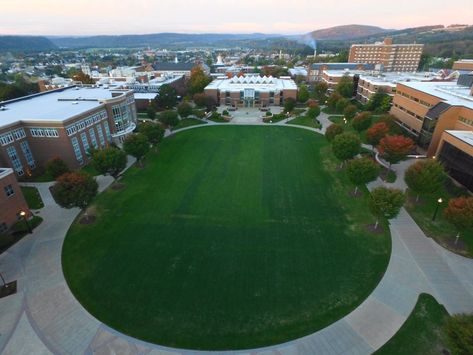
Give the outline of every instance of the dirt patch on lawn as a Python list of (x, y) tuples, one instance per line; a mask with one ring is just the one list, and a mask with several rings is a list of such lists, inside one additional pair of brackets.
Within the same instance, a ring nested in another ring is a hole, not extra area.
[(85, 215), (80, 218), (79, 223), (83, 225), (88, 225), (93, 224), (96, 220), (96, 216), (92, 215)]
[(361, 197), (363, 194), (361, 190), (359, 188), (355, 193), (355, 190), (349, 191), (348, 195), (355, 198)]
[(116, 182), (112, 184), (111, 187), (114, 190), (122, 190), (126, 185), (122, 183)]
[(369, 224), (365, 226), (367, 231), (371, 233), (380, 235), (383, 234), (384, 230), (380, 223), (376, 228), (376, 224)]

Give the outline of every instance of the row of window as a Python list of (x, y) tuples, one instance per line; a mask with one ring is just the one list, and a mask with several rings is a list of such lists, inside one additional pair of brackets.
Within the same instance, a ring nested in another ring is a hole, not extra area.
[(57, 129), (51, 128), (30, 128), (30, 133), (32, 137), (40, 137), (55, 138), (59, 137), (59, 133)]
[(471, 119), (467, 119), (466, 117), (460, 116), (459, 117), (459, 121), (464, 123), (470, 126), (473, 126), (473, 120)]
[(107, 112), (104, 110), (101, 111), (96, 113), (82, 120), (78, 121), (73, 124), (66, 127), (66, 132), (69, 137), (79, 131), (81, 131), (87, 127), (89, 127), (96, 123), (97, 123), (107, 118)]
[(414, 96), (412, 96), (402, 91), (399, 91), (398, 89), (397, 93), (411, 100), (419, 103), (424, 106), (429, 108), (433, 106), (429, 103)]
[(15, 140), (19, 140), (26, 137), (26, 134), (23, 128), (20, 128), (0, 135), (0, 144), (3, 146), (14, 142)]
[[(24, 169), (18, 154), (14, 146), (9, 146), (6, 150), (11, 162), (13, 168), (19, 176), (24, 175)], [(28, 166), (33, 170), (36, 166), (34, 158), (28, 143), (27, 141), (23, 141), (19, 144), (21, 149), (24, 157), (27, 162)]]
[(408, 110), (402, 106), (398, 105), (399, 104), (394, 103), (394, 106), (401, 110), (401, 111), (405, 112), (409, 115), (421, 121), (425, 120), (424, 119), (424, 117), (420, 116), (409, 110)]
[[(85, 131), (80, 134), (80, 138), (82, 145), (83, 151), (87, 154), (91, 144), (93, 148), (98, 149), (100, 144), (102, 148), (106, 146), (106, 141), (110, 142), (112, 138), (110, 132), (109, 126), (107, 121), (103, 122), (103, 127), (105, 131), (105, 136), (101, 124), (94, 126), (97, 130), (99, 141), (97, 142), (95, 131), (93, 127), (89, 129), (88, 134), (89, 132), (90, 142)], [(71, 142), (77, 160), (81, 165), (83, 162), (83, 157), (81, 148), (77, 137), (72, 137)]]

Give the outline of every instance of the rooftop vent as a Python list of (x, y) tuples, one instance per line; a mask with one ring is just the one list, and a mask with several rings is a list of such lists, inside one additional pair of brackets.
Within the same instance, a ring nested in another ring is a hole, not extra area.
[(0, 106), (0, 111), (4, 111), (8, 109), (4, 106)]
[(74, 105), (76, 105), (80, 103), (76, 101), (75, 101), (71, 103)]

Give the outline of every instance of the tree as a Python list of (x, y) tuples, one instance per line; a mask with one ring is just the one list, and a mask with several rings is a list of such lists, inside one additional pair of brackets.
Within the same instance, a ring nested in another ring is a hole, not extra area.
[(308, 108), (314, 107), (318, 107), (319, 106), (318, 101), (313, 99), (308, 99), (310, 100), (307, 100), (306, 104)]
[(384, 122), (378, 122), (368, 129), (366, 133), (366, 139), (369, 144), (373, 146), (373, 148), (379, 144), (380, 140), (386, 136), (389, 132), (389, 129), (388, 125)]
[(325, 96), (327, 92), (328, 88), (328, 85), (324, 82), (318, 82), (314, 87), (314, 95), (316, 99), (322, 100)]
[(199, 107), (204, 107), (208, 110), (206, 111), (211, 111), (216, 105), (216, 103), (214, 99), (210, 96), (208, 96), (202, 93), (201, 93), (193, 95), (193, 99), (194, 103)]
[(390, 114), (384, 114), (378, 119), (378, 123), (381, 122), (385, 123), (389, 128), (389, 134), (392, 135), (403, 135), (403, 130), (396, 122), (396, 117)]
[(77, 71), (72, 77), (72, 80), (81, 82), (83, 84), (95, 84), (95, 82), (90, 76), (86, 74), (81, 71)]
[(372, 159), (364, 157), (359, 159), (354, 159), (348, 162), (347, 171), (348, 176), (350, 180), (355, 186), (355, 194), (357, 193), (359, 185), (366, 184), (374, 180), (378, 177), (380, 169), (378, 164), (373, 161)]
[(163, 128), (160, 124), (150, 123), (151, 122), (147, 122), (142, 124), (138, 126), (138, 131), (146, 136), (150, 144), (155, 145), (159, 144), (162, 140), (166, 131)]
[(305, 103), (310, 98), (308, 89), (306, 85), (300, 85), (297, 96), (297, 100), (301, 103)]
[(86, 173), (74, 172), (69, 172), (60, 176), (52, 189), (53, 194), (56, 201), (61, 207), (68, 208), (72, 208), (77, 207), (81, 209), (87, 208), (86, 207), (96, 195), (98, 191), (98, 185), (94, 178)]
[(343, 126), (339, 124), (334, 124), (336, 123), (332, 124), (326, 129), (325, 136), (328, 141), (331, 142), (333, 141), (335, 137), (343, 133), (344, 131)]
[(468, 228), (473, 228), (473, 197), (466, 197), (462, 197), (454, 198), (449, 200), (448, 206), (444, 210), (444, 215), (448, 222), (454, 225), (459, 231), (457, 235), (457, 241), (460, 235), (460, 230)]
[(177, 112), (172, 110), (166, 110), (168, 111), (163, 111), (159, 116), (159, 121), (163, 124), (167, 126), (174, 127), (179, 123), (179, 118)]
[(164, 84), (159, 88), (159, 92), (155, 99), (156, 106), (161, 109), (168, 109), (172, 108), (176, 105), (177, 101), (177, 93), (175, 89), (175, 88), (168, 84)]
[(308, 118), (314, 119), (319, 116), (321, 111), (319, 106), (317, 105), (315, 106), (313, 106), (309, 107), (306, 114)]
[(334, 90), (342, 96), (342, 97), (349, 98), (353, 97), (354, 90), (354, 86), (353, 79), (347, 75), (344, 75), (336, 86)]
[(351, 159), (356, 156), (360, 152), (361, 148), (361, 142), (359, 138), (355, 135), (351, 133), (343, 133), (338, 135), (333, 139), (332, 144), (332, 150), (337, 159), (341, 160), (342, 163), (348, 159)]
[(411, 190), (417, 194), (416, 201), (418, 201), (420, 194), (430, 194), (439, 190), (445, 182), (446, 178), (446, 174), (442, 165), (442, 164), (433, 159), (429, 159), (418, 161), (409, 167), (405, 174), (405, 181), (409, 188)]
[(343, 113), (344, 109), (350, 104), (350, 101), (349, 100), (345, 98), (342, 98), (338, 100), (336, 104), (336, 111), (339, 113)]
[(64, 174), (70, 171), (69, 167), (68, 166), (62, 159), (58, 157), (55, 157), (51, 159), (46, 163), (46, 172), (47, 174), (55, 179)]
[(148, 140), (145, 135), (141, 133), (139, 133), (128, 136), (123, 143), (123, 147), (126, 153), (131, 155), (135, 157), (140, 164), (142, 157), (148, 153), (150, 148)]
[(120, 149), (113, 147), (109, 147), (98, 151), (95, 151), (92, 155), (92, 164), (95, 169), (100, 173), (104, 175), (109, 174), (116, 180), (119, 174), (126, 166), (127, 160), (126, 153)]
[(147, 110), (147, 114), (148, 118), (153, 119), (153, 121), (156, 117), (156, 111), (154, 107), (152, 106), (154, 105), (148, 105)]
[(343, 111), (343, 114), (346, 119), (350, 121), (351, 120), (355, 117), (357, 111), (357, 107), (354, 105), (350, 104), (346, 106)]
[(372, 212), (377, 218), (375, 229), (377, 229), (379, 222), (379, 218), (383, 218), (391, 219), (397, 216), (399, 212), (405, 201), (405, 197), (402, 190), (383, 187), (379, 187), (371, 191), (369, 205)]
[(195, 66), (191, 71), (191, 73), (189, 81), (189, 93), (192, 95), (198, 93), (202, 93), (207, 85), (212, 81), (211, 77), (207, 76), (200, 66)]
[(183, 101), (182, 103), (178, 105), (177, 110), (178, 114), (182, 117), (187, 117), (192, 114), (193, 109), (192, 107), (187, 101)]
[(473, 354), (473, 315), (462, 314), (459, 314), (449, 317), (444, 327), (444, 332), (446, 336), (447, 343), (452, 354), (465, 355)]
[(290, 97), (284, 100), (284, 112), (292, 112), (294, 109), (296, 105), (296, 100)]
[(371, 96), (367, 104), (366, 105), (366, 110), (371, 111), (378, 113), (386, 112), (390, 110), (392, 99), (389, 95), (383, 92), (377, 92)]
[(399, 135), (393, 136), (388, 135), (381, 139), (379, 144), (377, 148), (382, 157), (388, 162), (390, 166), (406, 158), (408, 154), (413, 150), (414, 144), (413, 140), (409, 138)]
[(327, 101), (327, 105), (328, 107), (331, 111), (335, 111), (337, 103), (342, 97), (339, 93), (335, 92), (333, 92), (330, 96)]
[(357, 114), (352, 121), (352, 125), (355, 130), (359, 132), (360, 132), (367, 129), (371, 124), (371, 113), (366, 111)]

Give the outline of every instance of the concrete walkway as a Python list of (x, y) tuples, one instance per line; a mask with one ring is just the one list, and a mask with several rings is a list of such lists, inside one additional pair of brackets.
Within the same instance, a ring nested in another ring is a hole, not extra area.
[[(49, 184), (36, 184), (46, 206), (40, 211), (44, 221), (35, 231), (0, 256), (0, 269), (8, 280), (18, 280), (18, 294), (0, 299), (0, 353), (7, 354), (179, 354), (205, 353), (168, 348), (143, 342), (120, 333), (99, 322), (80, 305), (68, 288), (61, 268), (61, 249), (67, 230), (78, 214), (78, 209), (65, 210), (56, 205), (49, 192)], [(234, 354), (368, 354), (378, 349), (394, 335), (407, 318), (414, 307), (420, 292), (430, 293), (452, 313), (473, 312), (473, 261), (448, 252), (426, 237), (403, 208), (400, 215), (391, 222), (392, 252), (387, 270), (380, 283), (373, 292), (361, 305), (348, 315), (324, 329), (305, 337), (286, 343), (266, 348), (229, 352)], [(112, 182), (110, 177), (98, 177), (101, 192)], [(304, 127), (314, 131), (322, 131)], [(377, 186), (378, 182), (369, 187)]]

